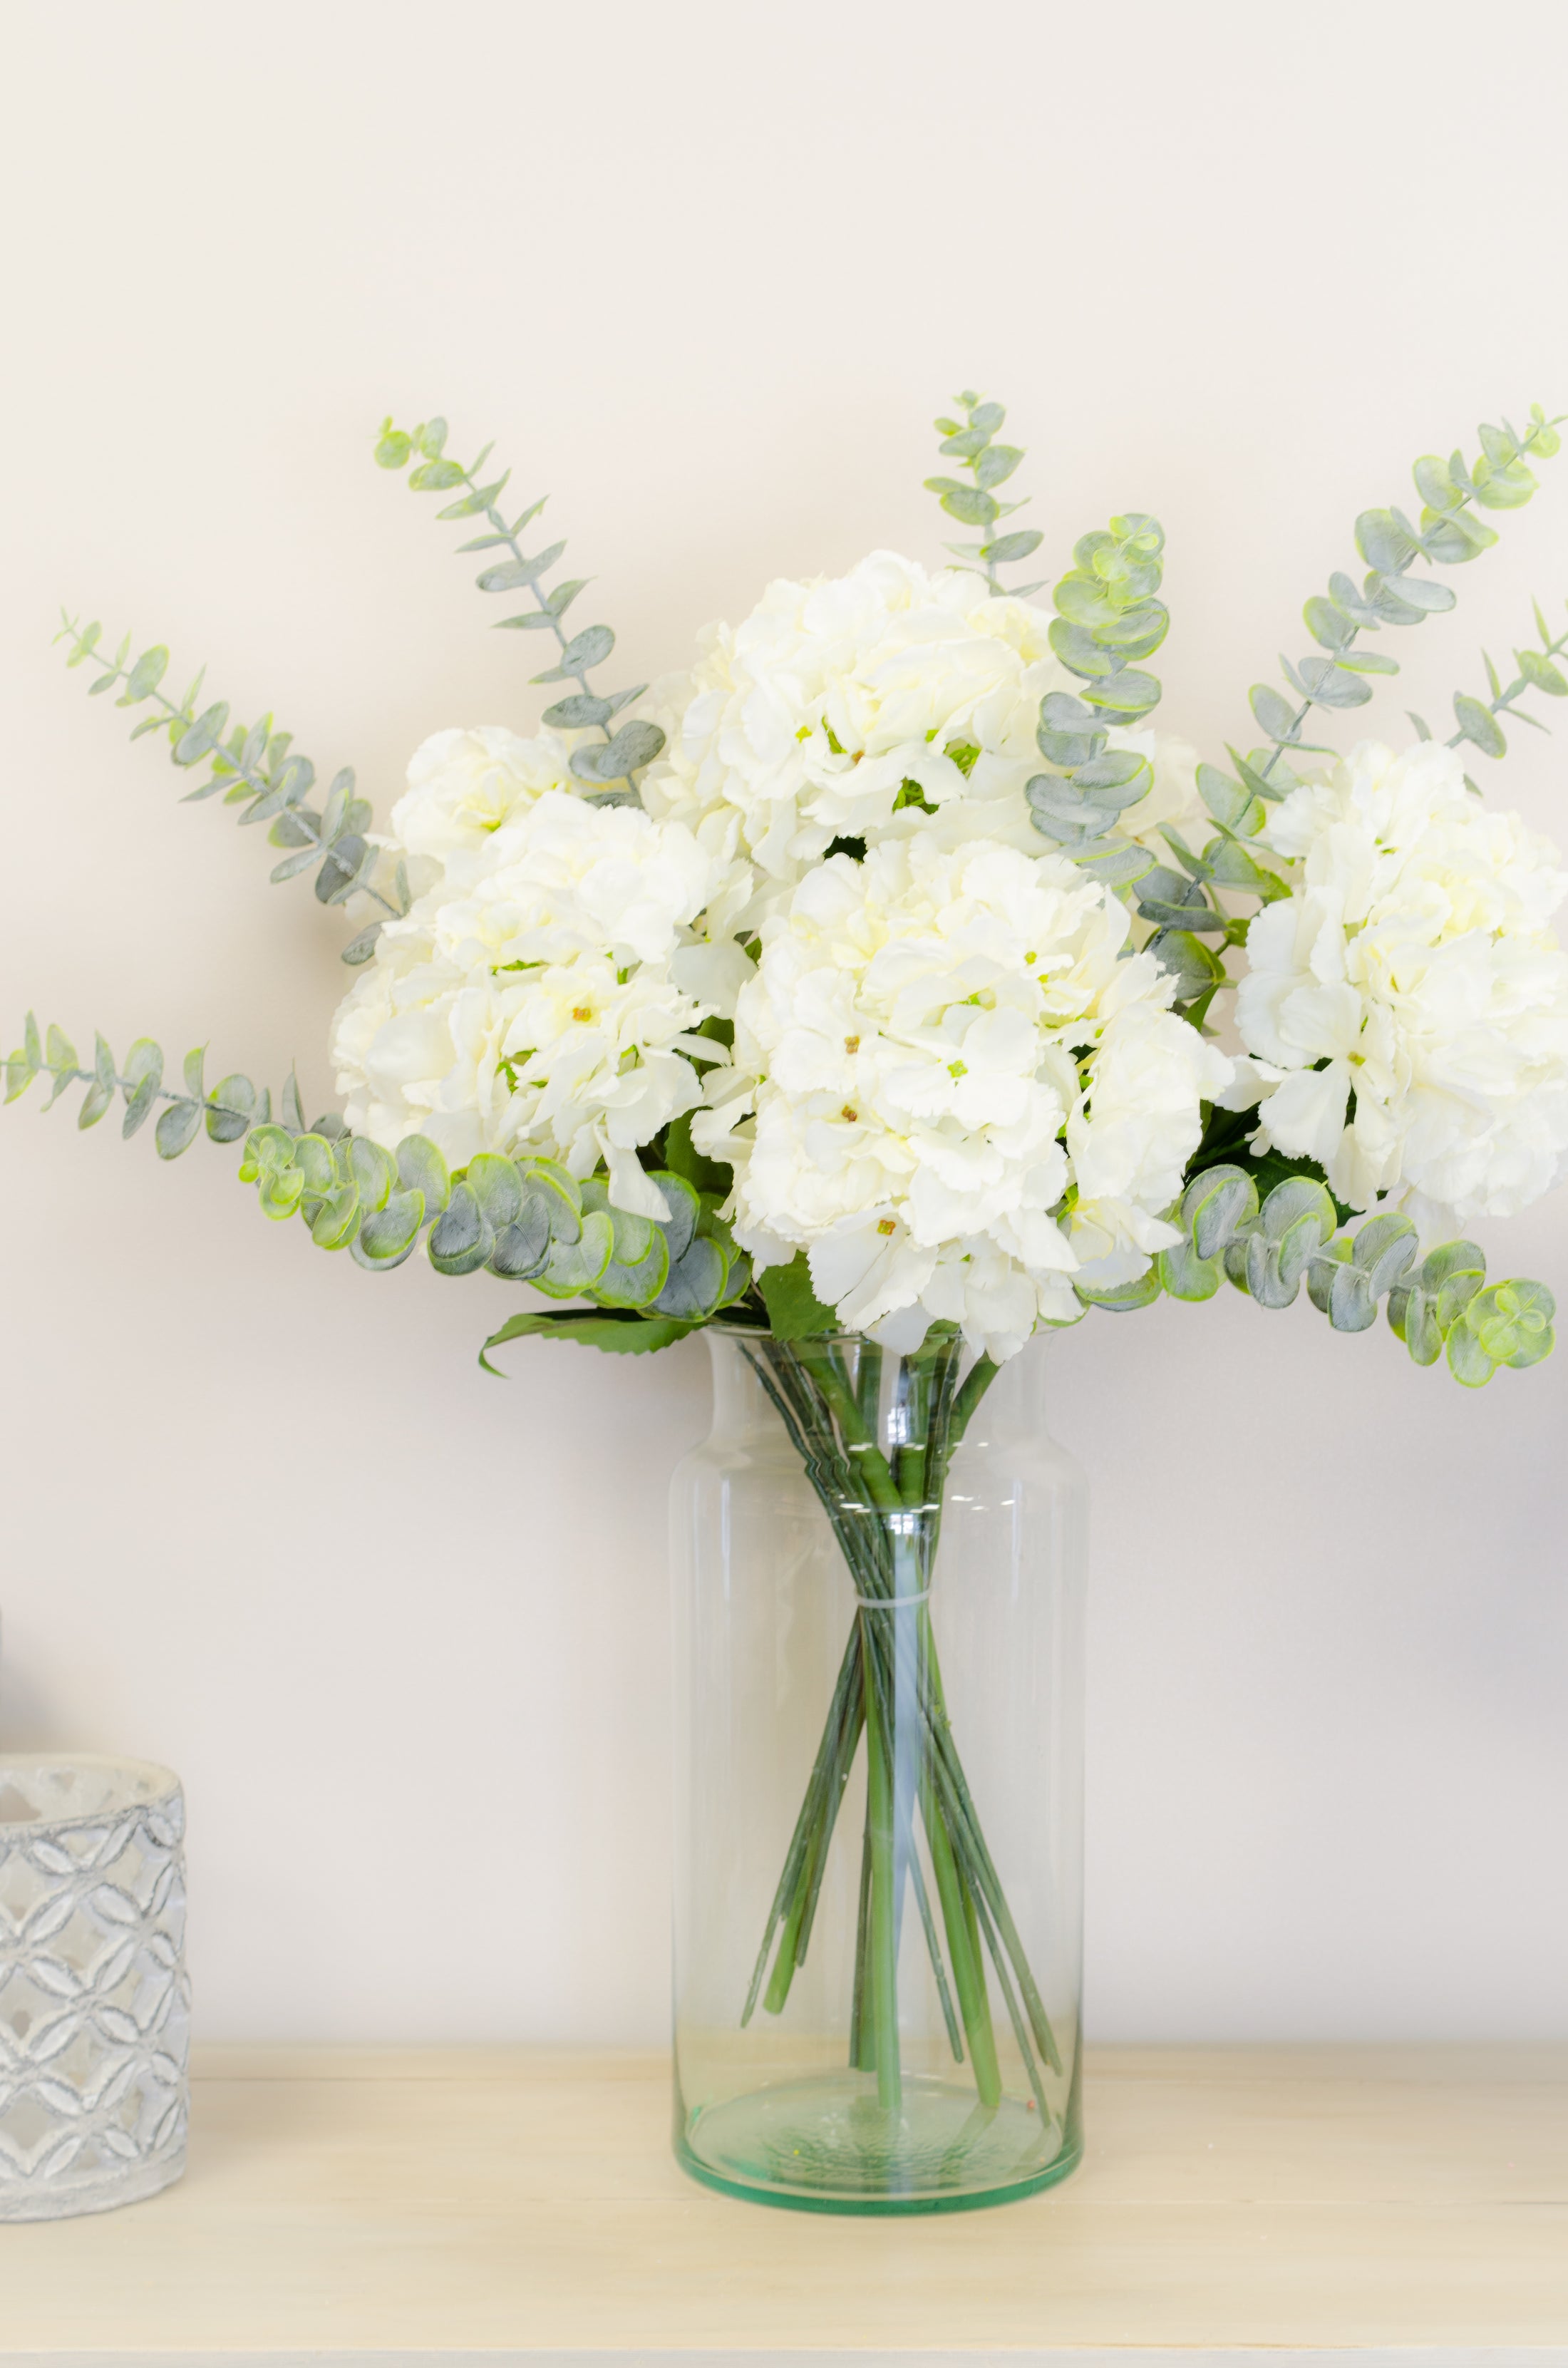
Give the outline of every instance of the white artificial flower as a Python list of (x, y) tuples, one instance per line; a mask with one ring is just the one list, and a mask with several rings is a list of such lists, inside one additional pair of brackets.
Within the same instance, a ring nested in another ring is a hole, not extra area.
[(430, 881), (442, 875), (454, 886), (465, 886), (483, 871), (491, 837), (549, 791), (573, 791), (568, 742), (551, 730), (525, 740), (504, 726), (444, 729), (425, 741), (408, 763), (406, 791), (392, 809), (391, 822), (395, 848), (440, 870), (428, 874)]
[(1357, 1209), (1390, 1194), (1459, 1220), (1514, 1213), (1557, 1181), (1568, 1151), (1568, 964), (1549, 922), (1568, 887), (1555, 850), (1511, 814), (1493, 812), (1466, 789), (1459, 753), (1427, 741), (1399, 754), (1365, 741), (1323, 781), (1303, 783), (1280, 804), (1262, 837), (1299, 867), (1290, 897), (1265, 906), (1251, 923), (1235, 1016), (1262, 1100), (1259, 1145), (1318, 1160), (1337, 1197)]
[(514, 810), (462, 863), (462, 894), (445, 880), (381, 933), (374, 958), (346, 998), (334, 1025), (332, 1053), (350, 1128), (391, 1147), (415, 1131), (429, 1135), (456, 1167), (482, 1150), (534, 1151), (560, 1158), (578, 1177), (607, 1165), (616, 1204), (658, 1217), (665, 1207), (637, 1163), (636, 1149), (700, 1099), (693, 1055), (711, 1057), (714, 1047), (691, 1034), (713, 1007), (677, 984), (672, 970), (714, 887), (717, 869), (683, 825), (550, 790)]
[(1041, 696), (1073, 684), (1048, 644), (1049, 616), (1022, 601), (992, 595), (975, 574), (956, 567), (933, 574), (892, 552), (876, 552), (843, 578), (775, 582), (742, 625), (710, 627), (696, 670), (669, 702), (669, 749), (643, 780), (649, 811), (680, 816), (722, 862), (743, 856), (758, 869), (762, 913), (841, 837), (874, 841), (892, 829), (915, 835), (960, 804), (991, 819), (987, 835), (1039, 848), (1022, 796), (1025, 782), (1042, 767), (1035, 738)]
[(1081, 1310), (1070, 1279), (1110, 1286), (1142, 1274), (1153, 1252), (1181, 1237), (1165, 1217), (1201, 1130), (1199, 1102), (1227, 1083), (1231, 1064), (1167, 1008), (1173, 984), (1147, 953), (1129, 953), (1126, 908), (1063, 857), (980, 839), (949, 850), (933, 831), (873, 845), (863, 862), (835, 857), (809, 873), (766, 930), (760, 968), (738, 996), (733, 1066), (713, 1073), (694, 1138), (735, 1168), (735, 1235), (763, 1268), (807, 1249), (815, 1291), (849, 1329), (875, 1329), (890, 1347), (917, 1339), (933, 1318), (959, 1322), (971, 1342), (999, 1357), (1014, 1353), (1040, 1322), (1073, 1321)]

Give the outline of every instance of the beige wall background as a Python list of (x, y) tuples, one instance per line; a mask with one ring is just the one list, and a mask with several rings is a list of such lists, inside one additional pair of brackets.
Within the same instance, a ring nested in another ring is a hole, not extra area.
[[(351, 760), (383, 814), (422, 736), (451, 722), (531, 723), (530, 651), (494, 632), (449, 529), (368, 458), (378, 420), (445, 412), (464, 451), (489, 438), (549, 514), (638, 676), (680, 664), (700, 622), (747, 609), (770, 575), (840, 570), (877, 544), (936, 553), (931, 415), (969, 381), (1006, 399), (1051, 558), (1116, 507), (1153, 508), (1169, 532), (1165, 721), (1217, 750), (1350, 541), (1358, 509), (1409, 497), (1408, 462), (1535, 400), (1568, 406), (1561, 236), (1568, 17), (1538, 0), (1494, 22), (1451, 4), (904, 5), (335, 5), (6, 6), (3, 111), (0, 1012), (9, 1043), (29, 1002), (82, 1042), (149, 1033), (326, 1098), (324, 1044), (345, 930), (219, 805), (181, 810), (179, 776), (48, 646), (61, 600), (171, 646), (246, 719), (270, 706), (325, 771)], [(709, 1385), (700, 1343), (643, 1369), (539, 1346), (499, 1384), (474, 1364), (506, 1292), (411, 1267), (375, 1280), (261, 1220), (229, 1154), (201, 1144), (176, 1166), (30, 1099), (0, 1119), (5, 1407), (0, 1740), (129, 1748), (171, 1761), (187, 1782), (199, 2021), (207, 2035), (651, 2038), (665, 2021), (668, 1724), (664, 1497), (670, 1463), (704, 1428)], [(1090, 1737), (1090, 2018), (1100, 2037), (1568, 2035), (1568, 1603), (1562, 1552), (1568, 1358), (1472, 1397), (1409, 1364), (1389, 1333), (1338, 1338), (1306, 1307), (1270, 1316), (1233, 1298), (1085, 1325), (1053, 1349), (1059, 1429), (1097, 1483)], [(1406, 703), (1437, 713), (1568, 589), (1568, 455), (1495, 552), (1457, 577), (1459, 613), (1399, 641), (1406, 675), (1372, 713), (1398, 734)], [(1526, 732), (1488, 788), (1568, 834), (1563, 744)], [(1493, 1240), (1497, 1257), (1568, 1292), (1568, 1212), (1560, 1194)]]

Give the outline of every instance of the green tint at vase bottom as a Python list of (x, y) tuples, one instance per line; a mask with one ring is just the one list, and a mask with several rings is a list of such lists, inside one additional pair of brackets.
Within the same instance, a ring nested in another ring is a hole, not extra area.
[(906, 2081), (900, 2106), (880, 2105), (874, 2076), (847, 2070), (785, 2082), (687, 2113), (677, 2097), (676, 2152), (688, 2172), (722, 2192), (790, 2209), (882, 2215), (963, 2210), (1020, 2198), (1062, 2180), (1083, 2153), (1074, 2095), (1063, 2123), (1052, 2118), (1043, 2130), (1032, 2100), (1022, 2105), (1006, 2097), (994, 2110), (977, 2104), (973, 2089), (929, 2077)]

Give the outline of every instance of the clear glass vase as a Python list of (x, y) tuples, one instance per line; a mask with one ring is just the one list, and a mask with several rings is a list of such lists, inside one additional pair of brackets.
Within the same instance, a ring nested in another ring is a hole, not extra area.
[(879, 2214), (965, 2208), (1028, 2193), (1064, 2176), (1079, 2157), (1083, 1631), (1087, 1497), (1081, 1470), (1044, 1433), (1042, 1342), (995, 1369), (942, 1333), (904, 1357), (855, 1337), (792, 1342), (713, 1326), (714, 1426), (676, 1473), (671, 1499), (676, 1614), (676, 2152), (689, 2172), (729, 2192), (798, 2208)]

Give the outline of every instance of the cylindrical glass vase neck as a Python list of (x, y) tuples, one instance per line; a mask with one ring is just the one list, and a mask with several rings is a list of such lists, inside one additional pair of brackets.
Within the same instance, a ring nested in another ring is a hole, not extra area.
[(997, 1370), (941, 1335), (903, 1357), (854, 1336), (788, 1342), (738, 1329), (713, 1332), (714, 1430), (676, 1475), (674, 1501), (681, 1739), (677, 1818), (677, 2151), (696, 2175), (745, 2195), (826, 2210), (950, 2210), (1050, 2182), (1076, 2159), (1083, 1482), (1040, 1426), (1042, 1353), (1035, 1345)]

